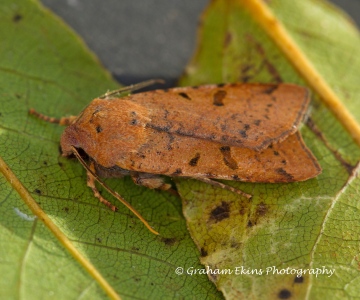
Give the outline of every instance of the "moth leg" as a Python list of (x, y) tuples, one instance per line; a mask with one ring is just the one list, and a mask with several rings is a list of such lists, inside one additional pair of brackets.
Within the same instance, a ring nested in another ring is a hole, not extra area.
[(249, 199), (252, 198), (252, 195), (246, 193), (238, 189), (234, 188), (230, 186), (214, 180), (207, 178), (195, 178), (195, 179), (206, 183), (216, 187), (221, 187), (219, 188), (225, 189), (243, 196)]
[(131, 172), (130, 175), (135, 184), (147, 187), (148, 188), (153, 189), (168, 190), (172, 187), (171, 186), (170, 184), (164, 183), (164, 179), (161, 176), (147, 173)]
[[(95, 182), (96, 179), (95, 178), (88, 170), (87, 173), (87, 186), (91, 188), (93, 192), (95, 197), (99, 199), (100, 202), (104, 204), (108, 207), (113, 211), (118, 211), (118, 208), (110, 203), (109, 201), (102, 197), (100, 193), (96, 187)], [(93, 162), (92, 162), (89, 167), (91, 171), (95, 173), (95, 167)]]
[(37, 117), (38, 118), (50, 123), (55, 123), (61, 125), (66, 126), (71, 124), (76, 120), (77, 116), (72, 116), (59, 118), (55, 118), (44, 115), (38, 112), (33, 109), (31, 109), (30, 108), (29, 113)]

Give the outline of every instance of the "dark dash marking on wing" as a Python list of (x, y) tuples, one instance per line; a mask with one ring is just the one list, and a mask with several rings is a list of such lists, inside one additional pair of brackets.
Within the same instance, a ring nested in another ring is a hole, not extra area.
[(227, 93), (227, 92), (223, 90), (220, 90), (216, 92), (213, 96), (213, 105), (218, 106), (224, 106), (223, 99), (226, 97)]
[(200, 158), (200, 153), (196, 153), (195, 157), (194, 157), (189, 161), (189, 165), (192, 166), (196, 166), (198, 162), (198, 161)]
[(190, 96), (184, 92), (180, 92), (179, 95), (180, 96), (188, 100), (191, 100)]
[(223, 156), (223, 160), (226, 166), (227, 165), (230, 169), (234, 170), (238, 168), (237, 162), (231, 157), (231, 150), (229, 146), (223, 146), (219, 148)]

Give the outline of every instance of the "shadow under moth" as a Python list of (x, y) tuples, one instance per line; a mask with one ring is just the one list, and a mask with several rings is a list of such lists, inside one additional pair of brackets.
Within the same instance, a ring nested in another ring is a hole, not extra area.
[[(321, 169), (316, 159), (304, 143), (298, 129), (299, 125), (303, 119), (310, 101), (309, 93), (306, 88), (291, 84), (245, 84), (239, 83), (165, 89), (133, 94), (128, 93), (156, 82), (152, 80), (107, 93), (93, 100), (79, 115), (57, 119), (45, 116), (32, 109), (30, 113), (44, 120), (62, 125), (68, 125), (60, 139), (63, 156), (75, 155), (87, 170), (88, 185), (100, 201), (116, 212), (117, 208), (101, 196), (95, 185), (95, 180), (99, 183), (133, 212), (151, 232), (158, 234), (125, 199), (105, 185), (100, 178), (131, 176), (135, 183), (149, 188), (166, 190), (171, 187), (162, 176), (193, 178), (239, 194), (250, 199), (251, 195), (216, 180), (229, 180), (246, 182), (277, 183), (285, 183), (303, 181), (314, 177), (321, 173)], [(87, 153), (87, 161), (80, 155), (80, 151)]]

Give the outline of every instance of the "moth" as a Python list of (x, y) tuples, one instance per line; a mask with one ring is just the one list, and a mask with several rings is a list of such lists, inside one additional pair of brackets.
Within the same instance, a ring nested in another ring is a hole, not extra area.
[[(135, 183), (153, 189), (169, 190), (170, 186), (161, 175), (192, 178), (232, 191), (248, 198), (252, 196), (217, 180), (227, 180), (247, 182), (284, 183), (303, 181), (315, 177), (322, 171), (315, 157), (304, 143), (298, 129), (306, 113), (310, 100), (309, 92), (306, 88), (291, 84), (247, 84), (237, 83), (174, 88), (163, 90), (156, 90), (134, 94), (129, 93), (157, 82), (152, 80), (107, 93), (93, 100), (79, 115), (57, 119), (45, 116), (32, 109), (30, 113), (44, 120), (62, 125), (68, 125), (61, 137), (61, 147), (63, 156), (75, 155), (87, 170), (87, 183), (99, 200), (114, 211), (118, 209), (101, 196), (95, 185), (96, 181), (134, 212), (151, 232), (158, 234), (125, 199), (108, 188), (100, 178), (131, 176)], [(87, 153), (87, 162), (79, 152)]]

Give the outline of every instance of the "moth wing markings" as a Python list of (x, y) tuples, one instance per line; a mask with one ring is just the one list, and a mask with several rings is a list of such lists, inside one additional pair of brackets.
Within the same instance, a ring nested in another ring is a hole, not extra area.
[(208, 85), (195, 88), (175, 88), (164, 91), (160, 90), (130, 95), (130, 100), (149, 108), (151, 121), (147, 125), (155, 130), (209, 140), (227, 145), (249, 148), (259, 150), (266, 148), (270, 144), (280, 142), (290, 135), (297, 131), (298, 126), (303, 118), (309, 102), (309, 94), (306, 88), (290, 84), (230, 84), (221, 86), (215, 85)]
[(288, 182), (303, 181), (316, 176), (320, 173), (321, 169), (312, 153), (305, 145), (299, 133), (290, 136), (282, 142), (259, 152), (252, 149), (227, 146), (214, 142), (183, 136), (173, 136), (164, 132), (159, 133), (149, 128), (151, 138), (137, 153), (133, 153), (132, 158), (121, 167), (147, 173), (197, 178), (207, 178), (233, 180), (248, 182)]

